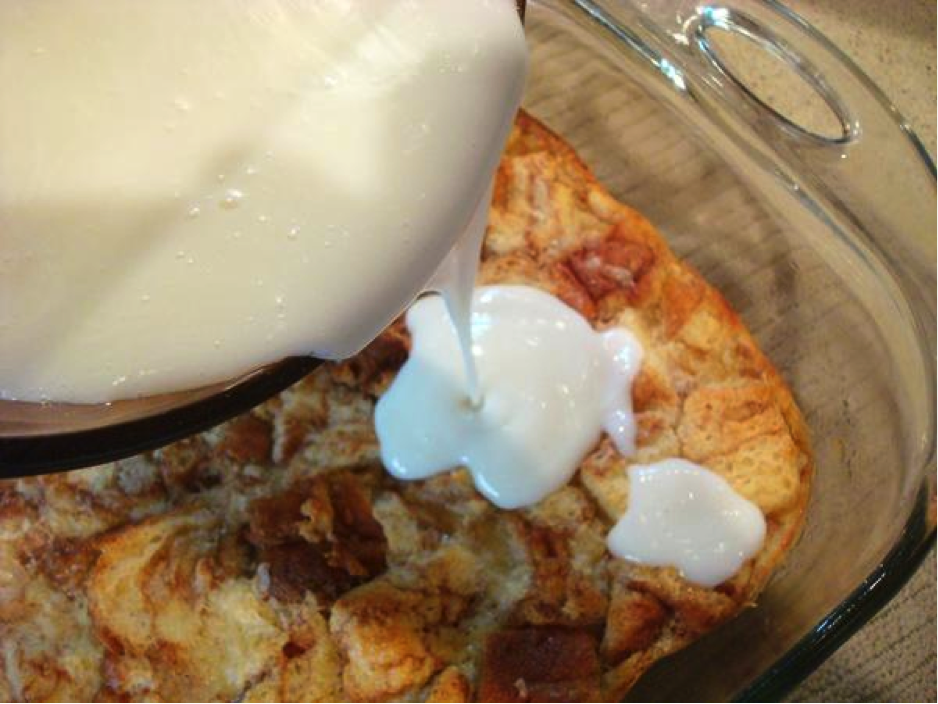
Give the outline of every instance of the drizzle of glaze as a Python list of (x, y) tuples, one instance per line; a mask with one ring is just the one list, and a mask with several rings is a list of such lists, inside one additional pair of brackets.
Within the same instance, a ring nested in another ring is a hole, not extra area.
[(481, 403), (482, 399), (477, 366), (472, 350), (471, 313), (475, 280), (478, 271), (483, 240), (485, 235), (489, 209), (494, 185), (490, 186), (478, 205), (466, 230), (443, 262), (427, 289), (437, 291), (443, 299), (459, 343), (460, 354), (465, 370), (467, 395), (472, 406), (477, 408)]
[(625, 456), (634, 452), (635, 428), (631, 405), (631, 382), (641, 363), (641, 347), (632, 334), (622, 328), (597, 333), (581, 315), (550, 294), (525, 286), (488, 286), (474, 290), (471, 321), (472, 356), (478, 368), (482, 404), (475, 407), (467, 395), (467, 375), (459, 347), (459, 337), (439, 296), (426, 296), (413, 305), (405, 318), (413, 340), (409, 359), (376, 407), (375, 421), (385, 467), (400, 479), (421, 479), (462, 466), (468, 467), (479, 491), (500, 508), (515, 508), (533, 504), (565, 484), (605, 429)]
[(765, 520), (759, 508), (735, 492), (726, 480), (710, 470), (683, 459), (674, 458), (647, 465), (634, 465), (629, 470), (629, 507), (608, 536), (608, 548), (613, 555), (647, 565), (676, 567), (686, 579), (706, 587), (714, 587), (734, 575), (745, 561), (757, 553), (763, 544), (766, 528)]

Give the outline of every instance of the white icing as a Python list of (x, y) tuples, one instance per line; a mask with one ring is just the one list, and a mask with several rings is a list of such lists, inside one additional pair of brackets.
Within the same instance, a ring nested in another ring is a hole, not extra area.
[(421, 479), (462, 466), (468, 467), (480, 492), (502, 509), (531, 505), (565, 484), (605, 429), (624, 455), (634, 452), (635, 433), (630, 387), (641, 360), (641, 346), (627, 330), (595, 331), (581, 315), (548, 293), (524, 286), (492, 286), (475, 289), (471, 319), (472, 353), (478, 368), (482, 402), (476, 409), (468, 400), (466, 372), (460, 353), (458, 338), (441, 297), (433, 295), (422, 298), (407, 313), (406, 322), (413, 338), (410, 357), (376, 407), (375, 421), (384, 464), (393, 475), (402, 479)]
[(629, 496), (628, 509), (608, 536), (609, 551), (618, 557), (649, 565), (676, 567), (686, 579), (706, 587), (713, 587), (732, 577), (747, 560), (760, 550), (765, 536), (765, 520), (759, 508), (735, 492), (722, 477), (703, 467), (682, 459), (668, 459), (649, 465), (634, 465), (629, 470)]
[(480, 254), (486, 228), (493, 188), (491, 185), (479, 203), (468, 226), (440, 267), (427, 289), (438, 291), (443, 298), (459, 343), (460, 353), (466, 376), (466, 392), (472, 406), (478, 406), (481, 402), (481, 393), (476, 362), (472, 350), (471, 313), (475, 280), (479, 266)]

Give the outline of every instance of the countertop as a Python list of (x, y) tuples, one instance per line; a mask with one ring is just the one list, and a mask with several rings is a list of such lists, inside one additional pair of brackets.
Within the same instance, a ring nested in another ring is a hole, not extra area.
[[(791, 701), (936, 701), (936, 556), (934, 548), (913, 578), (888, 606), (791, 694)], [(808, 20), (852, 58), (879, 86), (906, 118), (934, 159), (936, 151), (936, 3), (932, 0), (904, 0), (897, 2), (878, 0), (783, 0), (784, 4)]]

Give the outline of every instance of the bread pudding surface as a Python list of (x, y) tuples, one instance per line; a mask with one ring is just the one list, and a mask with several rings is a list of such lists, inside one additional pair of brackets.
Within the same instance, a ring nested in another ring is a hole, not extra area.
[[(795, 539), (803, 520), (813, 466), (806, 428), (789, 390), (720, 294), (673, 254), (648, 221), (610, 196), (568, 146), (533, 118), (521, 112), (499, 169), (478, 283), (523, 284), (549, 291), (580, 312), (596, 329), (625, 326), (640, 339), (645, 357), (632, 389), (638, 432), (636, 455), (623, 458), (605, 436), (584, 460), (571, 483), (530, 508), (503, 512), (478, 495), (464, 469), (416, 482), (396, 482), (382, 467), (373, 425), (374, 404), (407, 358), (409, 339), (400, 319), (359, 355), (341, 364), (326, 364), (286, 392), (223, 426), (141, 457), (60, 475), (0, 482), (0, 700), (561, 701), (619, 700), (649, 665), (695, 640), (752, 604)], [(629, 504), (628, 466), (683, 457), (715, 471), (764, 513), (768, 527), (764, 547), (735, 576), (712, 590), (688, 582), (673, 568), (641, 566), (609, 555), (605, 537)]]

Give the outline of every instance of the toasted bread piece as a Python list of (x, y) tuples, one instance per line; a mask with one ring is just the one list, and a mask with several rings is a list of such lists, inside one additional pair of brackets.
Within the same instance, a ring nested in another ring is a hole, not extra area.
[[(141, 457), (69, 474), (0, 483), (0, 700), (327, 700), (524, 701), (618, 700), (651, 664), (721, 624), (752, 603), (799, 533), (813, 468), (805, 425), (788, 389), (724, 300), (691, 267), (677, 260), (647, 220), (608, 195), (570, 148), (534, 119), (521, 113), (499, 169), (479, 280), (483, 283), (523, 283), (550, 291), (581, 312), (597, 329), (627, 325), (644, 344), (644, 363), (632, 389), (639, 430), (635, 457), (621, 457), (605, 437), (584, 460), (574, 480), (532, 508), (502, 512), (479, 496), (464, 469), (416, 483), (397, 482), (382, 470), (372, 419), (374, 404), (407, 356), (409, 340), (400, 320), (351, 361), (324, 366), (277, 398), (215, 430)], [(629, 504), (628, 466), (668, 457), (686, 457), (717, 472), (766, 514), (768, 530), (764, 548), (734, 576), (713, 590), (689, 583), (674, 569), (642, 566), (611, 557), (604, 537)]]

